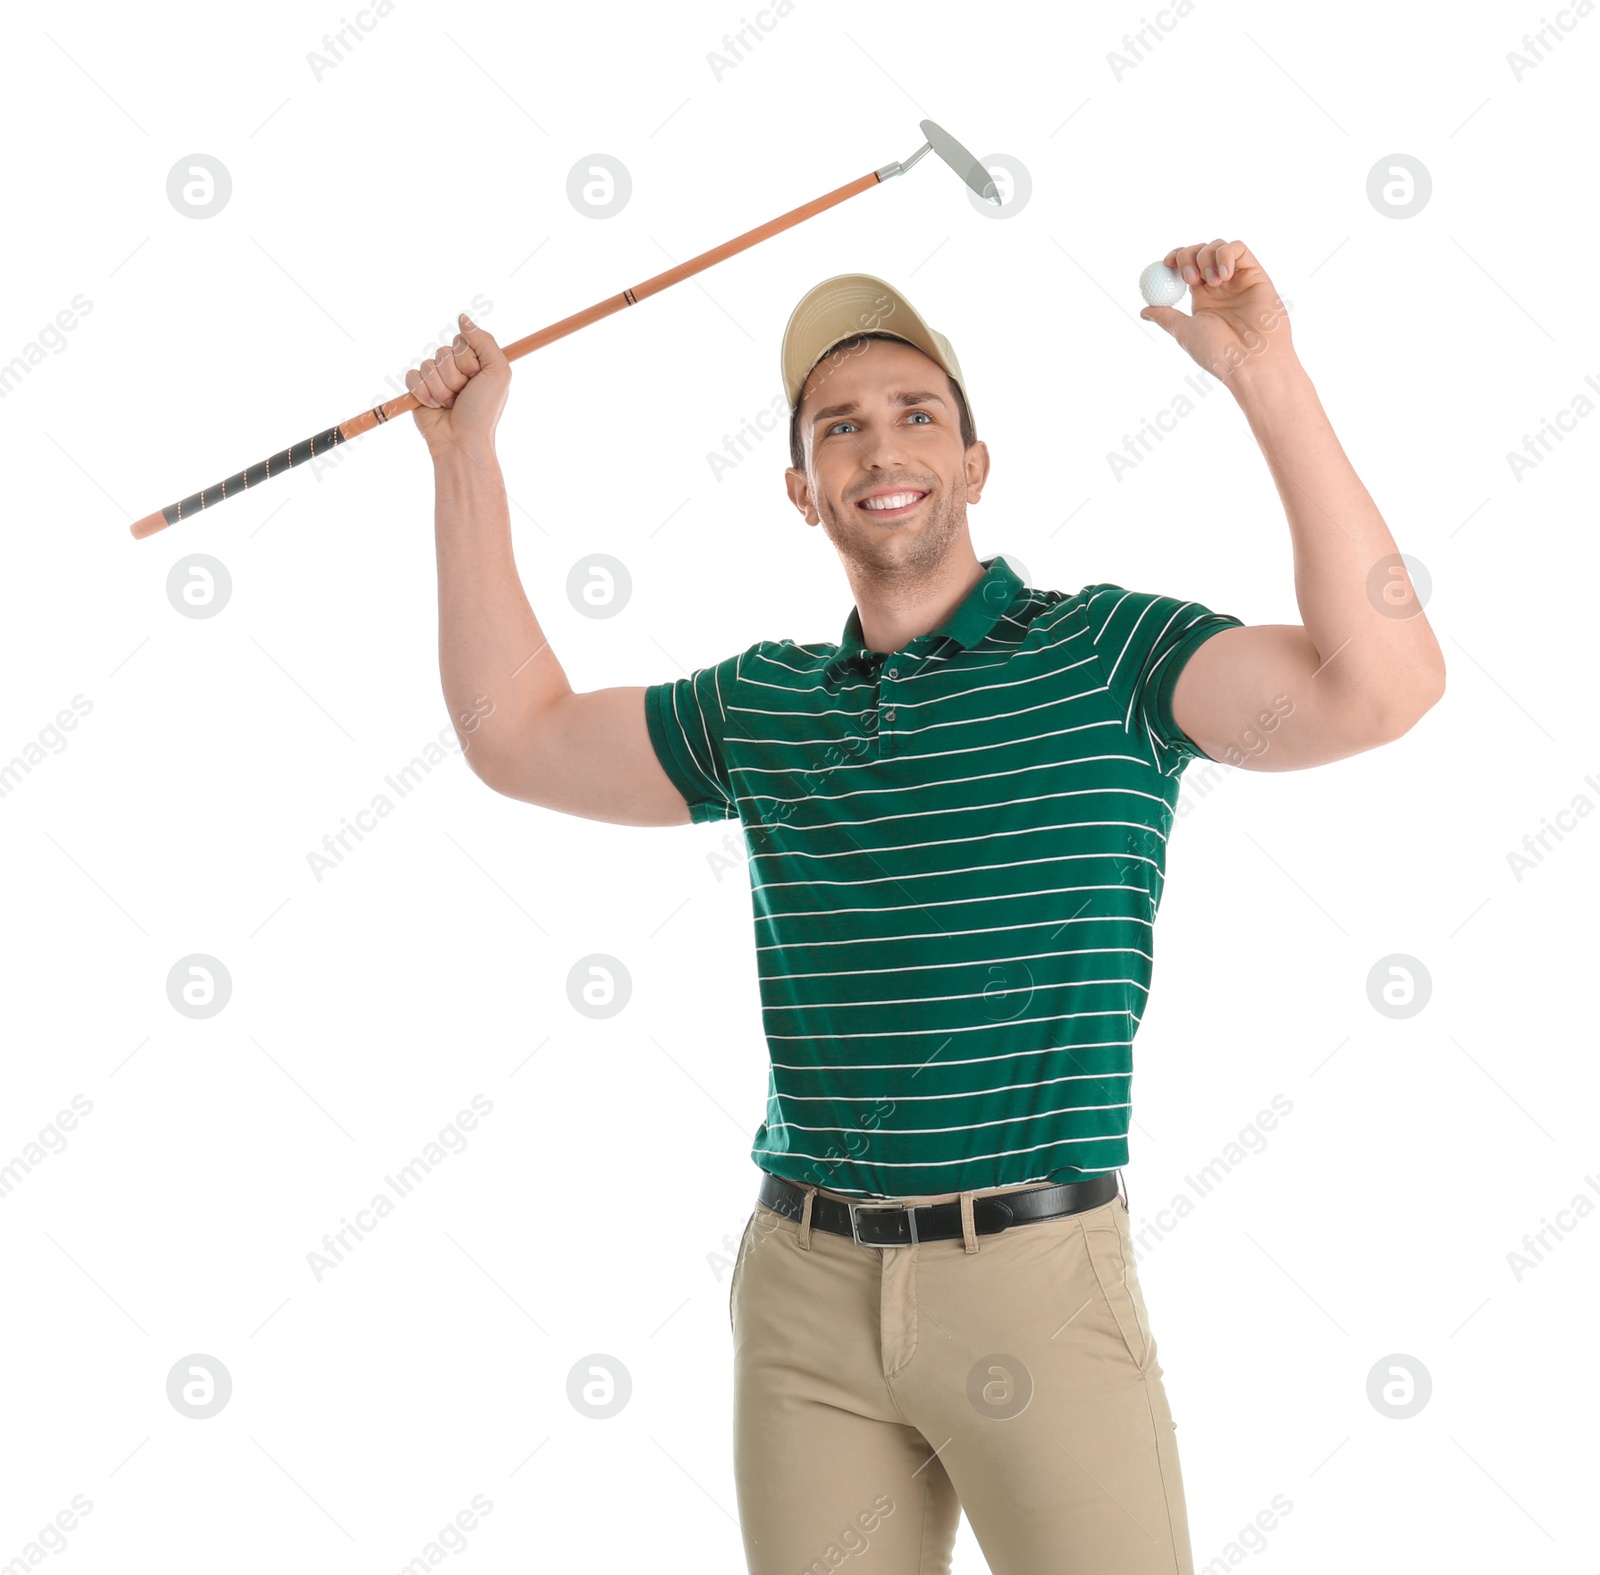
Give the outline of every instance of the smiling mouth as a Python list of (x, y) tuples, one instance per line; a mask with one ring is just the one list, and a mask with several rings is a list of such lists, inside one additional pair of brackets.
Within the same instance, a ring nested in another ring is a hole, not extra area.
[(880, 499), (863, 499), (856, 504), (857, 508), (873, 517), (881, 519), (893, 519), (907, 516), (916, 509), (928, 494), (908, 488), (905, 492), (892, 495), (884, 495), (884, 501), (889, 497), (910, 497), (911, 501), (892, 508), (884, 508)]

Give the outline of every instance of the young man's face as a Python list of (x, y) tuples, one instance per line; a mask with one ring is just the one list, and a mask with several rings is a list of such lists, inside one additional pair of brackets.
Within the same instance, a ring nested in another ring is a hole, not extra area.
[[(952, 541), (966, 532), (966, 504), (978, 502), (988, 469), (988, 451), (982, 441), (963, 451), (956, 398), (944, 369), (913, 346), (899, 341), (870, 341), (849, 351), (831, 352), (810, 371), (800, 400), (800, 433), (808, 468), (786, 470), (788, 494), (811, 526), (820, 523), (842, 558), (871, 574), (917, 576), (940, 562)], [(893, 493), (921, 494), (908, 506), (884, 510), (864, 507), (866, 500)]]

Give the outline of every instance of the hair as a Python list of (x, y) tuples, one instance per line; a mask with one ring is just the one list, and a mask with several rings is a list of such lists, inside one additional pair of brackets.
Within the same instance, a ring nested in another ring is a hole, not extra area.
[[(962, 390), (946, 371), (945, 376), (959, 413), (960, 434), (964, 451), (977, 441), (969, 409)], [(799, 423), (800, 411), (804, 401), (804, 382), (801, 395), (791, 413), (789, 440), (791, 463), (794, 469), (805, 470), (805, 457)], [(905, 344), (910, 343), (900, 336), (881, 332), (869, 332), (856, 335), (833, 346), (825, 354), (831, 357), (873, 340), (881, 340)]]

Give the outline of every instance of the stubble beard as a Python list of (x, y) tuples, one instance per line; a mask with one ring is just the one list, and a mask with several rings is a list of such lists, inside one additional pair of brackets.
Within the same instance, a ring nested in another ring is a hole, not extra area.
[(958, 498), (947, 491), (936, 491), (925, 524), (916, 532), (897, 532), (874, 525), (854, 503), (846, 505), (843, 519), (829, 505), (818, 510), (822, 526), (842, 560), (853, 583), (883, 594), (906, 595), (938, 580), (940, 568), (959, 533), (964, 516), (965, 496)]

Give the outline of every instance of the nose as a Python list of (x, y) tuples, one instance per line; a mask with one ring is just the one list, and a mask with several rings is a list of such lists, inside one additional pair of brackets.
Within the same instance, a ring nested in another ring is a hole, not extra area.
[(892, 472), (906, 470), (908, 454), (902, 430), (897, 425), (881, 426), (857, 438), (861, 463), (870, 472), (883, 471)]

